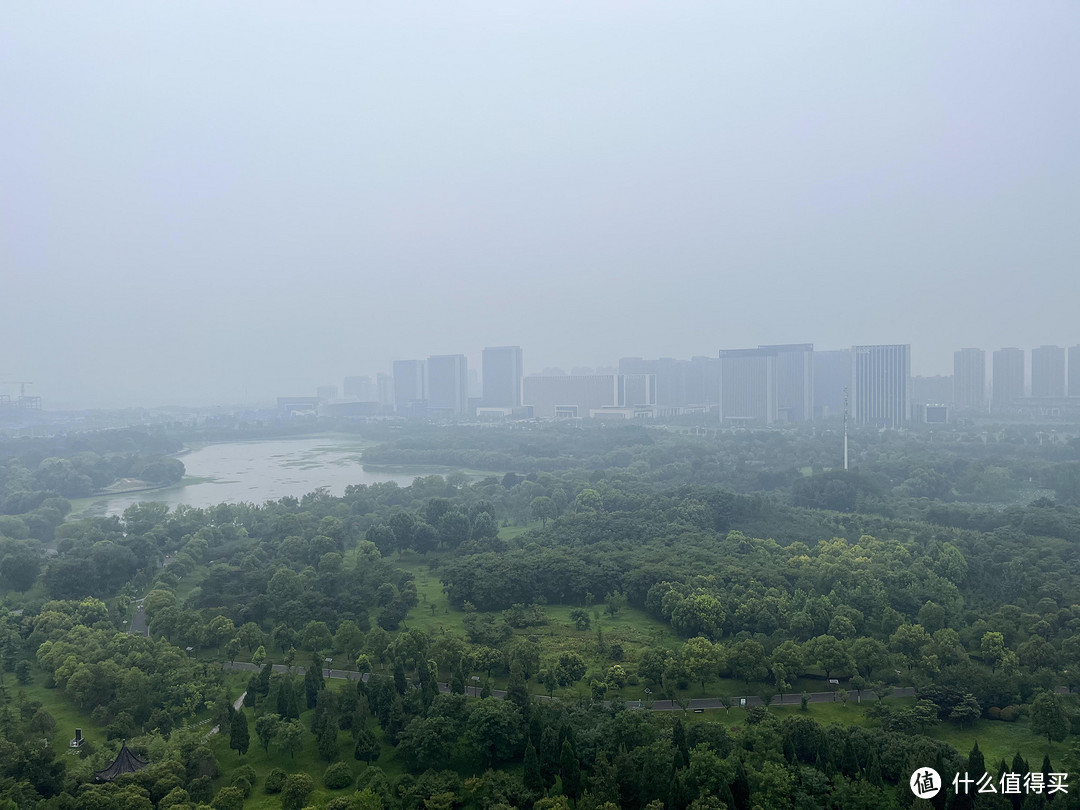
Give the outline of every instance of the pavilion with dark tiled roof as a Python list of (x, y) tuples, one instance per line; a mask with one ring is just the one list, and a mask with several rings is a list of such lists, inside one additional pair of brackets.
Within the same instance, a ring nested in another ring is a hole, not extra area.
[(126, 773), (133, 773), (146, 767), (149, 763), (133, 754), (127, 747), (125, 739), (115, 760), (106, 768), (94, 773), (98, 781), (111, 782), (119, 776)]

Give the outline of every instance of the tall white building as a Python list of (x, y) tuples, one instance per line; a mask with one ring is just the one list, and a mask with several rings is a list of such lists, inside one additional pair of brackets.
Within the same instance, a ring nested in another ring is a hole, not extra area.
[(774, 352), (776, 356), (775, 366), (776, 384), (776, 405), (777, 419), (782, 422), (801, 422), (813, 420), (814, 384), (814, 344), (759, 345), (759, 349)]
[(721, 418), (726, 421), (741, 420), (766, 424), (809, 421), (813, 418), (814, 386), (813, 344), (808, 344), (761, 345), (755, 349), (722, 350), (719, 354), (720, 368), (720, 404)]
[(1052, 345), (1044, 345), (1031, 351), (1031, 397), (1048, 398), (1060, 398), (1065, 396), (1066, 390), (1066, 353), (1064, 348)]
[(1070, 397), (1080, 397), (1080, 345), (1075, 345), (1068, 348), (1068, 378), (1067, 395)]
[(417, 360), (399, 360), (393, 362), (393, 398), (397, 412), (402, 413), (407, 411), (411, 404), (425, 401), (425, 378), (423, 361)]
[(1025, 389), (1025, 354), (1023, 350), (1015, 347), (1007, 347), (993, 352), (992, 361), (993, 375), (992, 379), (993, 393), (993, 401), (995, 408), (1003, 408), (1024, 397)]
[(761, 349), (720, 350), (720, 417), (725, 421), (744, 421), (771, 424), (777, 420), (776, 394), (776, 353)]
[(465, 414), (468, 407), (468, 375), (467, 360), (465, 355), (452, 355), (430, 356), (426, 364), (426, 395), (428, 411), (457, 416)]
[(967, 348), (954, 352), (953, 402), (962, 409), (982, 413), (986, 412), (986, 365), (985, 352), (977, 348)]
[(515, 408), (521, 405), (521, 386), (523, 375), (522, 350), (519, 346), (485, 347), (482, 358), (483, 402), (485, 407)]
[(815, 351), (813, 357), (813, 398), (815, 419), (839, 418), (844, 413), (845, 393), (851, 385), (852, 363), (850, 350)]
[(853, 346), (852, 351), (852, 417), (857, 424), (875, 425), (881, 427), (899, 427), (911, 421), (910, 344)]

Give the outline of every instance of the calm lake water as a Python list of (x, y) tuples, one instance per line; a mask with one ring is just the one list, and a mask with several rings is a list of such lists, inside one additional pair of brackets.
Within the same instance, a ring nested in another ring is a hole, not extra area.
[(349, 437), (317, 436), (303, 438), (212, 444), (195, 449), (181, 456), (188, 476), (210, 480), (171, 488), (95, 498), (81, 514), (86, 515), (119, 515), (131, 504), (147, 501), (164, 502), (172, 508), (180, 504), (203, 507), (225, 502), (249, 502), (258, 504), (288, 496), (298, 497), (324, 486), (334, 495), (342, 495), (347, 485), (394, 481), (403, 486), (409, 485), (416, 476), (449, 472), (445, 469), (423, 468), (395, 468), (385, 471), (366, 470), (360, 461), (365, 445)]

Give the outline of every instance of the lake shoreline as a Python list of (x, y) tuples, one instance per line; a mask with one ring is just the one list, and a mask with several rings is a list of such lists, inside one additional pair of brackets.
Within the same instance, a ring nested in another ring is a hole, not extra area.
[(119, 515), (132, 504), (142, 502), (162, 502), (172, 510), (181, 504), (203, 509), (222, 503), (248, 503), (257, 505), (287, 497), (301, 497), (319, 489), (326, 489), (335, 495), (343, 494), (347, 486), (359, 484), (369, 485), (392, 482), (403, 487), (424, 476), (460, 473), (474, 480), (494, 473), (434, 465), (387, 465), (363, 463), (363, 451), (378, 443), (348, 434), (327, 432), (288, 437), (214, 442), (193, 442), (174, 455), (183, 457), (187, 474), (179, 483), (163, 486), (133, 487), (121, 491), (100, 493), (73, 502), (69, 519)]

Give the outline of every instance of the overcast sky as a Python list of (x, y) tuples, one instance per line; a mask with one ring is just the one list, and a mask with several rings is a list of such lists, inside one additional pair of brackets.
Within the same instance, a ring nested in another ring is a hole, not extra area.
[(778, 3), (774, 2), (393, 2), (6, 3), (0, 10), (0, 379), (31, 379), (48, 407), (256, 402), (387, 369), (394, 359), (461, 352), (477, 363), (484, 345), (521, 344), (528, 372), (547, 366), (608, 365), (627, 355), (686, 357), (761, 343), (812, 342), (820, 349), (863, 343), (911, 342), (914, 373), (950, 373), (955, 348), (1080, 344), (1080, 5), (1073, 2)]

